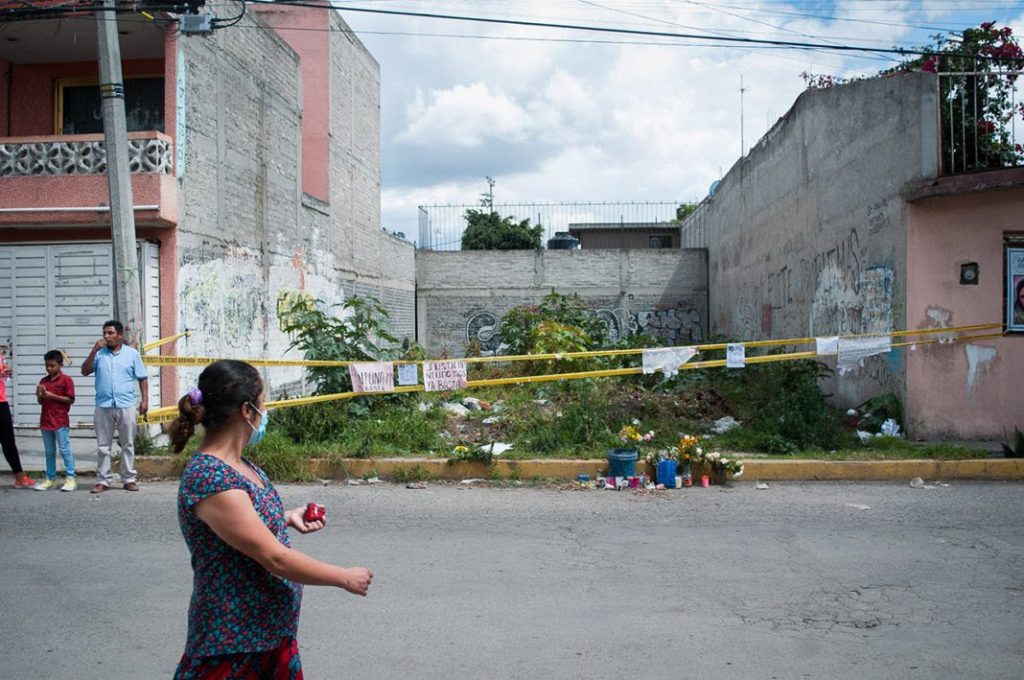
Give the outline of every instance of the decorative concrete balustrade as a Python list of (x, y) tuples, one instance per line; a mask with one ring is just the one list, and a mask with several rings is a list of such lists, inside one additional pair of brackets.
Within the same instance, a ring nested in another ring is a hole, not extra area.
[[(107, 167), (105, 144), (101, 135), (77, 135), (64, 137), (9, 139), (0, 143), (0, 177), (22, 176), (96, 175), (106, 173)], [(170, 175), (173, 171), (173, 144), (170, 138), (158, 133), (131, 133), (129, 137), (129, 163), (131, 173), (153, 173)]]

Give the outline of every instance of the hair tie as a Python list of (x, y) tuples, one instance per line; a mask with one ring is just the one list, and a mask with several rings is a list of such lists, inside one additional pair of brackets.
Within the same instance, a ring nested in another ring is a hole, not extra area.
[(192, 403), (195, 405), (202, 405), (202, 391), (197, 387), (189, 391), (187, 395)]

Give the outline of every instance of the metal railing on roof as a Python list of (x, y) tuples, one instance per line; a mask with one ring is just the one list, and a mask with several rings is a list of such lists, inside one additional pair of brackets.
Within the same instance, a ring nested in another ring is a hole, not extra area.
[(542, 225), (543, 229), (542, 246), (557, 232), (568, 230), (569, 224), (588, 223), (610, 223), (619, 224), (642, 223), (671, 223), (676, 217), (676, 209), (686, 201), (624, 202), (509, 203), (486, 206), (469, 204), (457, 205), (429, 205), (419, 206), (419, 236), (416, 248), (426, 250), (460, 250), (462, 235), (467, 226), (466, 215), (468, 210), (497, 212), (501, 217), (511, 216), (517, 222), (529, 219), (531, 226)]
[(946, 175), (1024, 165), (1024, 102), (1016, 82), (1024, 71), (1003, 69), (956, 72), (939, 72), (937, 81), (940, 122), (941, 174)]

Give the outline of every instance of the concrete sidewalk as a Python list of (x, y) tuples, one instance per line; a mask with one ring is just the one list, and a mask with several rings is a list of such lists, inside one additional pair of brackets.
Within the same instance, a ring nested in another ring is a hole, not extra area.
[[(37, 428), (19, 427), (15, 426), (15, 436), (23, 468), (33, 476), (37, 476), (45, 470), (45, 459), (42, 438)], [(94, 431), (92, 427), (73, 427), (71, 431), (71, 447), (75, 460), (76, 472), (95, 472), (97, 465), (97, 449)], [(58, 473), (63, 472), (63, 465), (59, 450), (56, 456)]]

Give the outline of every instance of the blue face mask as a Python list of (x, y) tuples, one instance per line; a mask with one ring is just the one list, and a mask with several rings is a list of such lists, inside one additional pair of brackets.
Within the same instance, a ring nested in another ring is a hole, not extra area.
[(247, 446), (255, 446), (263, 439), (266, 432), (268, 417), (268, 411), (260, 411), (252, 403), (248, 404), (261, 415), (260, 423), (258, 427), (254, 427), (248, 420), (246, 421), (253, 430), (246, 445)]

